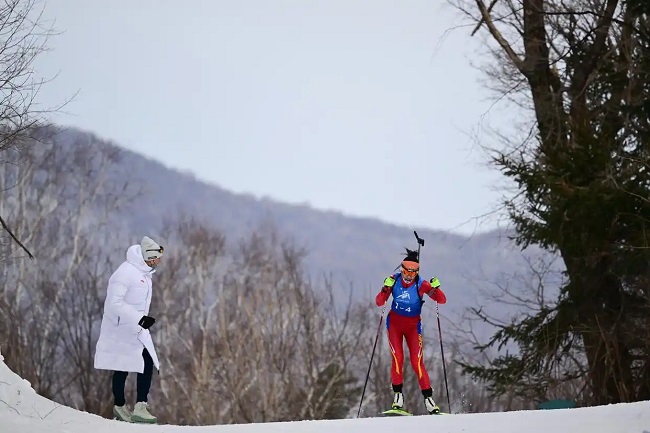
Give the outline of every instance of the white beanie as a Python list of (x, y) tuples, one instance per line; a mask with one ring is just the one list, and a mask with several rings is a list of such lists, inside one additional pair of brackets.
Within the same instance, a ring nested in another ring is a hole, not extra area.
[(146, 236), (144, 236), (141, 242), (141, 248), (143, 257), (145, 261), (156, 259), (162, 256), (165, 249), (150, 238)]

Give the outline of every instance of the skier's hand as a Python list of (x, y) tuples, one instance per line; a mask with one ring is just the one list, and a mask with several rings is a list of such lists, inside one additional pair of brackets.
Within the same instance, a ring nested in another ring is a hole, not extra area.
[(147, 329), (151, 327), (155, 322), (155, 318), (148, 316), (143, 316), (138, 323), (138, 325), (142, 327), (143, 329)]
[(431, 286), (431, 290), (428, 294), (431, 298), (440, 304), (444, 304), (447, 302), (445, 293), (443, 291), (440, 286), (441, 286), (439, 279), (437, 277), (433, 277), (429, 282)]
[(392, 275), (385, 278), (381, 291), (377, 294), (376, 299), (376, 305), (379, 307), (383, 306), (386, 302), (392, 290), (395, 280)]

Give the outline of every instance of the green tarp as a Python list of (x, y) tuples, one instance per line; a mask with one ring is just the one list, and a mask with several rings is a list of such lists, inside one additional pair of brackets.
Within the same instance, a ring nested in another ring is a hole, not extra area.
[(575, 408), (576, 404), (574, 401), (561, 399), (557, 399), (553, 400), (550, 400), (543, 402), (538, 405), (538, 409), (560, 409)]

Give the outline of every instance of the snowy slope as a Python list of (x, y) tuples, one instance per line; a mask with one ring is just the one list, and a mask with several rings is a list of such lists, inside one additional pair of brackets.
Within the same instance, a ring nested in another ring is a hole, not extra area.
[(613, 405), (602, 407), (559, 410), (434, 416), (422, 416), (391, 418), (372, 418), (319, 421), (209, 426), (134, 425), (106, 419), (59, 405), (36, 394), (29, 383), (11, 371), (4, 363), (0, 354), (0, 433), (150, 433), (156, 432), (175, 433), (323, 433), (395, 433), (397, 429), (407, 429), (411, 432), (452, 433), (556, 433), (560, 432), (583, 433), (650, 433), (650, 402)]

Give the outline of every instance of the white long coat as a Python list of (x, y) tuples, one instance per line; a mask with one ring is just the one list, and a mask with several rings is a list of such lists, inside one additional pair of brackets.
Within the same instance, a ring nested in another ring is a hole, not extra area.
[(154, 270), (147, 265), (142, 257), (140, 245), (133, 245), (128, 248), (126, 255), (126, 261), (122, 263), (109, 279), (99, 338), (97, 342), (94, 363), (96, 369), (142, 373), (144, 369), (143, 348), (147, 349), (157, 369), (160, 369), (159, 361), (150, 332), (139, 326), (138, 322), (144, 315), (148, 315), (152, 296), (152, 281), (151, 276)]

